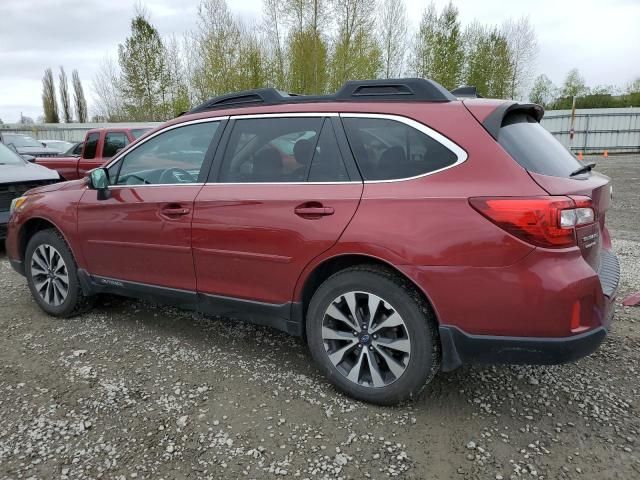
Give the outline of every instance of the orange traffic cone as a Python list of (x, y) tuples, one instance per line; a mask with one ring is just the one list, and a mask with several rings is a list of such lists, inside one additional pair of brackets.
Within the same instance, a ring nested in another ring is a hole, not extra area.
[(603, 155), (604, 158), (608, 158), (608, 150), (604, 150)]
[(583, 155), (582, 151), (579, 151), (578, 154), (578, 160), (583, 161)]

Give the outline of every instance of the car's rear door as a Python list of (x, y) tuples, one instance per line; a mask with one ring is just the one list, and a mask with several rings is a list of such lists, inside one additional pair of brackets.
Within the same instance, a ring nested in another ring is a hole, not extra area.
[[(205, 185), (196, 198), (193, 222), (193, 248), (198, 290), (203, 295), (239, 298), (280, 305), (290, 302), (297, 280), (304, 267), (315, 257), (334, 245), (355, 213), (362, 195), (363, 185), (352, 160), (343, 158), (349, 153), (336, 135), (344, 135), (334, 122), (338, 118), (320, 114), (241, 116), (232, 120), (227, 130), (226, 148), (218, 150), (211, 180)], [(289, 151), (294, 152), (295, 164), (291, 162)], [(288, 141), (294, 143), (288, 146), (282, 144)]]
[(195, 276), (191, 246), (191, 224), (194, 208), (194, 199), (204, 184), (225, 119), (207, 119), (172, 126), (162, 130), (142, 141), (109, 167), (110, 186), (108, 199), (98, 199), (96, 190), (87, 190), (80, 201), (78, 209), (78, 228), (82, 243), (82, 252), (90, 274), (105, 278), (184, 290), (195, 291)]

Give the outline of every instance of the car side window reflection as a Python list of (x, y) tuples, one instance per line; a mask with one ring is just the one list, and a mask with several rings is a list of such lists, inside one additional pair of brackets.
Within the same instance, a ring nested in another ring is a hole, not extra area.
[(145, 142), (125, 155), (121, 160), (109, 168), (109, 177), (112, 185), (144, 185), (194, 183), (198, 182), (200, 171), (208, 149), (221, 122), (215, 121), (187, 125), (171, 129), (159, 134)]

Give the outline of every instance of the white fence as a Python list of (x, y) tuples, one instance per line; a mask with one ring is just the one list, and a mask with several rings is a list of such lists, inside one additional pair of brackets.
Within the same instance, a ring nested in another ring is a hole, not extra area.
[(577, 109), (574, 124), (574, 138), (570, 141), (571, 110), (547, 111), (542, 121), (542, 125), (548, 130), (564, 145), (574, 151), (581, 151), (585, 153), (600, 153), (606, 150), (612, 153), (623, 153), (640, 152), (640, 108), (611, 108), (607, 109)]
[(0, 125), (0, 132), (15, 132), (28, 135), (40, 140), (63, 140), (71, 142), (78, 142), (84, 139), (86, 131), (96, 128), (114, 127), (114, 126), (138, 128), (149, 126), (156, 126), (161, 124), (156, 122), (131, 122), (122, 124), (106, 123), (83, 123), (55, 124), (34, 124), (30, 125), (18, 124), (4, 124)]
[[(574, 127), (574, 137), (572, 141), (569, 134), (571, 118), (571, 110), (547, 111), (542, 121), (542, 125), (548, 130), (564, 145), (574, 151), (581, 151), (585, 153), (608, 151), (612, 153), (640, 152), (640, 108), (613, 108), (609, 109), (577, 109)], [(74, 142), (83, 140), (86, 131), (93, 128), (108, 127), (125, 124), (91, 123), (83, 124), (44, 124), (30, 125), (10, 124), (0, 125), (0, 131), (14, 131), (30, 135), (37, 139), (64, 140)], [(127, 123), (126, 126), (138, 127), (160, 125), (157, 123)]]

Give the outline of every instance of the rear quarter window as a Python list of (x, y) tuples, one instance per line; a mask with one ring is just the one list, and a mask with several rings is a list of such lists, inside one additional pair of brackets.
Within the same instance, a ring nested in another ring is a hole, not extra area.
[(573, 155), (532, 117), (523, 113), (512, 113), (507, 115), (503, 121), (498, 137), (498, 142), (518, 164), (529, 171), (543, 175), (559, 177), (570, 177), (571, 173), (583, 166)]
[(454, 165), (458, 160), (458, 155), (437, 140), (417, 129), (400, 121), (386, 118), (354, 117), (344, 117), (342, 119), (351, 149), (364, 179), (370, 181), (406, 179), (434, 172)]

